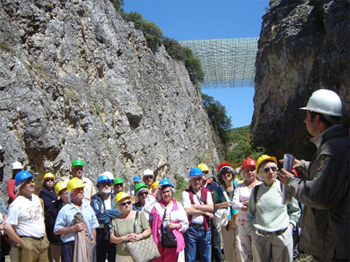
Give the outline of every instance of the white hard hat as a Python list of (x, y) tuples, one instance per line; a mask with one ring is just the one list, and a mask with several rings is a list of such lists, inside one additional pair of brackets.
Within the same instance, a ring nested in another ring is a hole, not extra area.
[(105, 175), (106, 176), (111, 180), (115, 179), (114, 178), (113, 174), (111, 172), (107, 171), (106, 171), (99, 176), (101, 176)]
[(143, 176), (154, 176), (153, 171), (149, 169), (146, 169), (143, 174)]
[(13, 163), (12, 166), (12, 170), (18, 170), (23, 169), (23, 167), (21, 163), (17, 161)]
[(307, 110), (331, 116), (338, 116), (338, 117), (342, 115), (341, 110), (342, 112), (342, 102), (338, 94), (333, 91), (325, 89), (320, 89), (314, 92), (313, 92), (311, 96), (308, 101), (307, 106), (305, 107), (300, 108), (300, 109), (305, 110)]

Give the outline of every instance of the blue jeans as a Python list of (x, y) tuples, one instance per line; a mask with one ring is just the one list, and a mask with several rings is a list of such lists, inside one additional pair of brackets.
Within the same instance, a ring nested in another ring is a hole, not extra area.
[(200, 255), (200, 259), (198, 259), (202, 262), (210, 262), (211, 260), (211, 230), (206, 231), (205, 232), (204, 227), (198, 227), (192, 224), (191, 224), (189, 228), (185, 233), (184, 235), (185, 241), (185, 261), (187, 262), (191, 262), (196, 261), (196, 255), (198, 249)]

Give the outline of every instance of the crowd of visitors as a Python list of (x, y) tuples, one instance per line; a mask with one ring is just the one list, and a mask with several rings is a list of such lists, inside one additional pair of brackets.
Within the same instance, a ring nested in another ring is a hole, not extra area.
[[(122, 178), (118, 177), (107, 171), (98, 176), (96, 185), (83, 175), (85, 165), (81, 159), (74, 160), (71, 167), (71, 178), (66, 180), (58, 179), (58, 175), (48, 172), (43, 177), (39, 197), (35, 195), (34, 176), (17, 161), (12, 164), (13, 175), (8, 182), (8, 207), (0, 200), (1, 261), (5, 261), (5, 254), (9, 253), (11, 262), (91, 262), (131, 262), (135, 261), (176, 262), (184, 249), (185, 262), (206, 261), (246, 262), (257, 261), (293, 261), (293, 229), (300, 228), (300, 249), (312, 255), (315, 261), (349, 261), (350, 210), (349, 183), (349, 131), (338, 124), (342, 105), (339, 96), (333, 91), (322, 89), (313, 93), (306, 107), (300, 108), (306, 111), (305, 124), (317, 148), (313, 161), (295, 160), (292, 173), (278, 167), (284, 160), (277, 161), (276, 157), (264, 154), (257, 159), (247, 158), (241, 167), (242, 180), (239, 184), (236, 171), (230, 163), (224, 162), (217, 167), (217, 176), (209, 177), (210, 171), (204, 162), (190, 169), (188, 175), (188, 188), (181, 192), (181, 199), (174, 199), (175, 191), (174, 181), (167, 178), (157, 179), (152, 170), (146, 169), (141, 176), (133, 176), (131, 188), (127, 188)], [(285, 190), (293, 197), (289, 204), (283, 201)]]

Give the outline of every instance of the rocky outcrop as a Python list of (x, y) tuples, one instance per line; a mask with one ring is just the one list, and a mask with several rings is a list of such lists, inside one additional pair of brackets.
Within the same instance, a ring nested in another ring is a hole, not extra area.
[(218, 142), (202, 104), (200, 93), (191, 83), (183, 63), (172, 60), (162, 46), (155, 55), (148, 47), (142, 33), (123, 21), (110, 2), (105, 0), (44, 1), (2, 0), (0, 7), (0, 135), (0, 172), (2, 195), (6, 192), (6, 183), (11, 174), (10, 164), (17, 159), (25, 164), (27, 170), (38, 175), (35, 181), (39, 184), (44, 173), (50, 171), (60, 177), (69, 175), (70, 165), (74, 159), (80, 158), (86, 163), (85, 173), (95, 182), (98, 175), (107, 170), (129, 181), (131, 177), (147, 168), (154, 170), (159, 179), (165, 175), (171, 178), (176, 174), (187, 176), (189, 169), (203, 160), (212, 167), (218, 164), (219, 158), (217, 148)]
[(322, 88), (334, 90), (339, 94), (343, 102), (343, 122), (348, 125), (349, 119), (350, 98), (349, 94), (350, 78), (350, 15), (349, 0), (300, 0), (296, 1), (283, 0), (275, 2), (263, 17), (262, 28), (258, 48), (256, 66), (254, 112), (251, 128), (255, 144), (266, 147), (267, 153), (281, 157), (288, 152), (300, 157), (309, 159), (314, 148), (308, 141), (304, 120), (306, 114), (298, 109), (306, 105), (309, 97), (313, 91)]

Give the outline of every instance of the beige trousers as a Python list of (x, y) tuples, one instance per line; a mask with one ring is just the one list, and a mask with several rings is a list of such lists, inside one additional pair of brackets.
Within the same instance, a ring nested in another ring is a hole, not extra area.
[(271, 261), (277, 262), (281, 261), (286, 262), (293, 262), (293, 243), (292, 230), (289, 226), (284, 233), (280, 235), (268, 237), (263, 237), (265, 236), (258, 235), (254, 232), (252, 232), (252, 246), (253, 258), (254, 262), (262, 262)]
[(50, 244), (50, 250), (51, 254), (52, 262), (61, 262), (61, 255), (62, 245), (58, 245)]
[(227, 229), (225, 227), (221, 227), (221, 229), (223, 240), (223, 245), (225, 257), (225, 262), (243, 262), (243, 253), (240, 240), (238, 233), (238, 229), (237, 226), (232, 223), (230, 223), (229, 230), (225, 230)]

